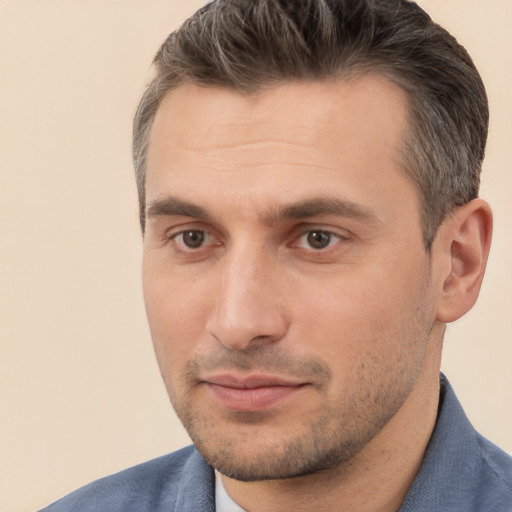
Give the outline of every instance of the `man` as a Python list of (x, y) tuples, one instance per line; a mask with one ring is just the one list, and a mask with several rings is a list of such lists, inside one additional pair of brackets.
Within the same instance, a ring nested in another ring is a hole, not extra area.
[(445, 325), (466, 313), (477, 300), (490, 246), (493, 214), (477, 194), (487, 132), (488, 110), (483, 84), (467, 52), (415, 4), (404, 0), (218, 0), (205, 6), (168, 38), (155, 58), (156, 75), (140, 102), (134, 125), (134, 152), (144, 244), (143, 282), (147, 312), (157, 358), (172, 403), (195, 445), (88, 485), (44, 510), (307, 511), (512, 511), (512, 459), (473, 430), (446, 379), (439, 374)]

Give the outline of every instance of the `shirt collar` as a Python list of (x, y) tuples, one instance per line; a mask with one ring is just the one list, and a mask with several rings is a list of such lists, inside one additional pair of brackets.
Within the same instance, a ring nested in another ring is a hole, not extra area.
[(227, 493), (223, 485), (221, 477), (219, 473), (215, 470), (215, 490), (216, 512), (247, 512), (242, 508), (236, 503), (235, 503)]
[(471, 503), (471, 498), (475, 493), (475, 489), (471, 487), (479, 464), (477, 434), (465, 414), (453, 390), (445, 376), (441, 374), (440, 398), (436, 425), (428, 446), (420, 469), (408, 492), (399, 512), (411, 512), (421, 510), (442, 510), (446, 512), (451, 511), (472, 510)]

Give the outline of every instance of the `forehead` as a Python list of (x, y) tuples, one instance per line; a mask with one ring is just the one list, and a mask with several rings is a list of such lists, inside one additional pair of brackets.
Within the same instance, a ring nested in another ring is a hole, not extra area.
[[(234, 145), (239, 141), (244, 143), (250, 140), (257, 141), (261, 138), (293, 139), (297, 145), (326, 142), (325, 131), (337, 130), (380, 139), (384, 145), (391, 139), (397, 139), (407, 117), (407, 96), (399, 87), (380, 75), (368, 75), (348, 80), (336, 80), (292, 82), (271, 86), (250, 94), (242, 94), (223, 87), (202, 87), (191, 84), (184, 84), (168, 93), (163, 99), (155, 117), (150, 135), (150, 147), (155, 137), (155, 132), (164, 130), (173, 137), (176, 144), (191, 149), (201, 150), (225, 144)], [(197, 137), (190, 139), (191, 129)]]
[(412, 187), (400, 166), (402, 138), (407, 128), (408, 109), (405, 92), (381, 76), (368, 76), (356, 79), (309, 82), (293, 82), (273, 86), (250, 95), (242, 94), (224, 88), (200, 87), (187, 83), (167, 94), (158, 110), (151, 130), (148, 150), (146, 186), (148, 204), (164, 195), (183, 196), (190, 201), (190, 186), (194, 185), (195, 201), (203, 205), (216, 198), (217, 202), (236, 196), (245, 199), (257, 197), (276, 203), (283, 202), (306, 200), (308, 194), (318, 196), (330, 195), (334, 188), (352, 202), (371, 207), (387, 195), (377, 187), (388, 189), (404, 184), (396, 182), (398, 178)]

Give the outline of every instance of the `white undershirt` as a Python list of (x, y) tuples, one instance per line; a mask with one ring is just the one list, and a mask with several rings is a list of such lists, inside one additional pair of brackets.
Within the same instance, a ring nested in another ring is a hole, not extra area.
[(232, 500), (227, 493), (224, 487), (219, 473), (215, 470), (215, 492), (216, 512), (247, 512), (243, 509)]

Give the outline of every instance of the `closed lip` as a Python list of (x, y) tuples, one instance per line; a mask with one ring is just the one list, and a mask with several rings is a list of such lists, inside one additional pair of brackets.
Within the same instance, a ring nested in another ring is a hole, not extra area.
[(218, 375), (208, 376), (200, 380), (206, 383), (238, 389), (255, 389), (260, 388), (281, 386), (282, 387), (297, 387), (306, 384), (306, 382), (297, 381), (284, 379), (276, 376), (255, 374), (244, 376), (237, 376), (230, 374), (220, 374)]
[(209, 376), (202, 381), (210, 391), (214, 400), (224, 408), (239, 412), (258, 412), (272, 409), (286, 399), (296, 395), (307, 383), (294, 381), (271, 375), (254, 374), (242, 376), (230, 374), (218, 374)]

